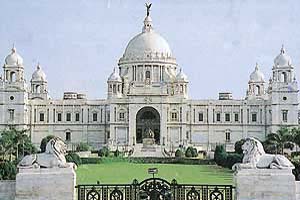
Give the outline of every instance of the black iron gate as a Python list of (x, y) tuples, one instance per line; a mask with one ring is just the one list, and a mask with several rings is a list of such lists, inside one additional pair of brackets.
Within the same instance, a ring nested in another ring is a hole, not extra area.
[(132, 184), (102, 184), (84, 185), (80, 185), (76, 186), (78, 193), (78, 200), (233, 200), (234, 187), (231, 185), (211, 185), (189, 184), (178, 184), (176, 180), (174, 180), (170, 183), (164, 179), (156, 178), (150, 178), (145, 180), (140, 183), (136, 180), (133, 181)]

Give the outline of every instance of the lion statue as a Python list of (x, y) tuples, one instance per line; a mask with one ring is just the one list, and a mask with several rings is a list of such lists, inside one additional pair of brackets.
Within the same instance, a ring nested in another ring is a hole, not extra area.
[(47, 143), (45, 152), (43, 153), (28, 155), (23, 158), (18, 165), (19, 168), (52, 168), (56, 167), (61, 168), (65, 168), (69, 167), (73, 164), (71, 163), (67, 163), (65, 158), (66, 150), (67, 152), (67, 147), (63, 140), (62, 139), (58, 137), (54, 137)]
[(274, 169), (293, 169), (295, 168), (293, 164), (284, 156), (283, 155), (279, 155), (269, 154), (265, 153), (263, 146), (260, 141), (252, 137), (246, 139), (244, 144), (242, 146), (243, 153), (244, 155), (243, 159), (243, 163), (236, 163), (232, 168), (233, 170), (248, 169), (252, 169), (257, 168), (261, 169), (265, 168)]

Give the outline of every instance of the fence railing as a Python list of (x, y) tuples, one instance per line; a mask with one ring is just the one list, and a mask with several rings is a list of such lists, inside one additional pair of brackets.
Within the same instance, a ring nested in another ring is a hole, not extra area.
[(164, 179), (156, 178), (151, 178), (143, 181), (139, 183), (136, 179), (130, 184), (100, 184), (80, 185), (76, 186), (78, 194), (78, 200), (233, 200), (234, 194), (234, 187), (231, 185), (213, 185), (191, 184), (178, 184), (176, 180), (174, 180), (170, 183)]

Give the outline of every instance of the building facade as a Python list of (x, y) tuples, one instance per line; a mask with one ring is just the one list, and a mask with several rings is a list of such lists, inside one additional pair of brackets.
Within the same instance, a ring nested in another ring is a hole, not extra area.
[(71, 144), (86, 142), (97, 148), (106, 145), (113, 149), (118, 148), (131, 149), (135, 152), (143, 151), (143, 147), (154, 147), (167, 152), (173, 151), (180, 146), (196, 146), (198, 150), (209, 151), (214, 149), (215, 145), (221, 143), (231, 147), (236, 141), (248, 136), (253, 136), (263, 140), (268, 133), (275, 132), (281, 125), (293, 127), (298, 125), (298, 86), (292, 62), (283, 47), (274, 61), (274, 65), (272, 69), (272, 77), (267, 84), (257, 64), (250, 76), (245, 99), (233, 99), (231, 93), (219, 93), (219, 99), (213, 100), (194, 100), (188, 98), (188, 78), (177, 64), (176, 60), (166, 40), (154, 30), (152, 21), (148, 11), (141, 32), (130, 40), (123, 55), (119, 60), (118, 65), (109, 77), (107, 83), (107, 98), (102, 100), (88, 100), (85, 95), (74, 92), (65, 92), (63, 98), (55, 100), (49, 97), (46, 76), (39, 64), (35, 70), (28, 85), (25, 82), (23, 60), (14, 47), (6, 58), (0, 83), (0, 128), (4, 129), (10, 126), (29, 129), (31, 138), (34, 143), (39, 144), (42, 138), (50, 134), (59, 136)]

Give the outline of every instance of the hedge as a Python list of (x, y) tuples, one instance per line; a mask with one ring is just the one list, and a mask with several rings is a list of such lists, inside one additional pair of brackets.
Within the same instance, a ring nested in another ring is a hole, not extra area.
[(214, 159), (217, 164), (218, 165), (231, 169), (234, 164), (237, 163), (241, 163), (242, 161), (243, 155), (236, 153), (227, 153), (223, 145), (217, 145), (215, 150)]
[(0, 180), (15, 180), (17, 171), (16, 164), (13, 162), (5, 161), (0, 163)]
[(108, 148), (106, 147), (104, 147), (98, 151), (98, 156), (101, 157), (108, 157), (110, 152)]
[(295, 157), (300, 156), (300, 151), (295, 151), (297, 152), (292, 152), (291, 155), (291, 157)]
[(160, 158), (154, 157), (148, 157), (146, 158), (128, 158), (129, 162), (136, 163), (148, 163), (167, 164), (178, 164), (197, 165), (212, 165), (216, 163), (212, 160), (195, 159), (191, 159), (182, 157), (183, 158), (165, 157)]
[(77, 152), (88, 151), (89, 151), (91, 147), (87, 144), (87, 143), (81, 142), (77, 145), (76, 150)]
[(175, 156), (176, 158), (180, 158), (184, 157), (184, 154), (182, 150), (181, 149), (177, 149), (175, 153)]
[(298, 160), (293, 160), (292, 163), (294, 164), (295, 168), (293, 171), (293, 173), (296, 179), (296, 181), (300, 181), (300, 161)]
[(82, 162), (82, 161), (79, 155), (73, 152), (68, 153), (65, 157), (67, 162), (72, 162), (76, 164), (77, 166), (83, 163)]
[(102, 163), (102, 159), (98, 157), (91, 157), (87, 158), (81, 158), (82, 165), (83, 164), (98, 164)]

